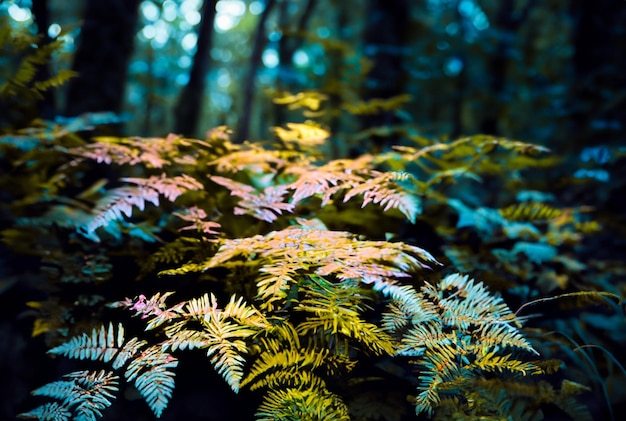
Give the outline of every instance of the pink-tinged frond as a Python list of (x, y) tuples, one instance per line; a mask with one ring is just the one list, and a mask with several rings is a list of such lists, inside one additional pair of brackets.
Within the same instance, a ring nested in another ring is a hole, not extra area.
[(273, 222), (284, 212), (293, 212), (295, 205), (285, 202), (284, 196), (287, 192), (286, 186), (272, 186), (267, 188), (262, 191), (258, 191), (251, 186), (237, 182), (228, 178), (219, 176), (210, 176), (211, 180), (221, 185), (231, 191), (231, 195), (240, 197), (241, 199), (233, 210), (234, 215), (249, 215), (261, 220), (268, 222)]

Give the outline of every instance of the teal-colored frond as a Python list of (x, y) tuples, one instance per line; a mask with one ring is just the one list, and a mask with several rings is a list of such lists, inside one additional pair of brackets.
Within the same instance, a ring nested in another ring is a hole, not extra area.
[(67, 379), (50, 383), (33, 391), (32, 395), (50, 397), (61, 402), (43, 405), (28, 413), (21, 414), (21, 418), (37, 418), (41, 420), (64, 420), (69, 419), (83, 421), (94, 421), (102, 416), (102, 410), (111, 405), (111, 400), (115, 398), (115, 394), (118, 390), (119, 377), (112, 372), (102, 370), (98, 372), (79, 371), (62, 376)]
[(416, 406), (416, 413), (424, 412), (431, 414), (440, 402), (440, 394), (446, 385), (458, 379), (466, 379), (487, 372), (500, 372), (504, 370), (517, 374), (538, 374), (543, 372), (538, 366), (512, 357), (512, 353), (503, 354), (504, 350), (536, 352), (520, 332), (521, 323), (498, 295), (490, 294), (482, 284), (460, 274), (449, 274), (435, 285), (425, 283), (420, 292), (409, 300), (392, 298), (387, 311), (383, 314), (383, 327), (395, 335), (401, 334), (400, 344), (395, 355), (414, 358), (411, 363), (419, 366)]
[(456, 326), (462, 330), (467, 330), (470, 325), (485, 325), (493, 322), (513, 319), (513, 314), (500, 296), (489, 293), (482, 283), (476, 283), (466, 275), (456, 274), (451, 274), (442, 279), (437, 289), (426, 286), (424, 290), (426, 295), (447, 310), (442, 314), (445, 324)]
[(280, 390), (270, 390), (265, 396), (255, 415), (258, 421), (274, 421), (278, 420), (285, 421), (346, 421), (350, 420), (347, 405), (337, 396), (324, 389), (303, 389), (289, 388)]
[(166, 408), (175, 385), (175, 374), (169, 370), (175, 368), (178, 364), (178, 360), (169, 353), (163, 352), (160, 345), (156, 345), (150, 347), (143, 351), (134, 359), (130, 362), (125, 373), (125, 378), (129, 381), (134, 381), (135, 386), (144, 398), (156, 417), (160, 417), (164, 409)]
[(18, 415), (18, 418), (31, 419), (36, 419), (40, 421), (70, 421), (72, 415), (66, 406), (56, 402), (51, 402), (40, 406), (30, 411)]
[(116, 370), (122, 367), (132, 358), (136, 355), (137, 351), (147, 345), (147, 342), (144, 340), (140, 340), (136, 338), (131, 338), (123, 347), (118, 353), (115, 357), (113, 361), (112, 366)]
[(56, 347), (49, 350), (48, 353), (65, 356), (69, 358), (94, 360), (101, 360), (108, 363), (120, 349), (124, 341), (124, 329), (120, 323), (116, 330), (110, 322), (108, 327), (102, 326), (98, 329), (94, 328), (90, 334), (86, 333), (72, 338), (68, 341)]

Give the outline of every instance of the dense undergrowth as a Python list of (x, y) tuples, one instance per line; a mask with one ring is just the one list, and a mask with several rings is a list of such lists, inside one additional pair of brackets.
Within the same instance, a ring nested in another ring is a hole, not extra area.
[[(544, 146), (481, 134), (451, 140), (427, 138), (405, 129), (401, 144), (353, 157), (335, 156), (333, 133), (311, 120), (273, 128), (274, 139), (236, 144), (225, 126), (210, 130), (202, 140), (172, 135), (155, 138), (91, 136), (91, 127), (117, 120), (109, 114), (91, 114), (61, 121), (32, 121), (25, 127), (7, 126), (0, 136), (2, 238), (5, 270), (0, 297), (26, 296), (20, 316), (28, 318), (34, 340), (44, 338), (49, 354), (79, 361), (59, 365), (59, 377), (43, 379), (30, 401), (20, 403), (21, 417), (45, 420), (143, 419), (142, 408), (163, 419), (199, 419), (204, 411), (263, 420), (538, 419), (608, 419), (625, 403), (619, 387), (626, 381), (619, 351), (625, 342), (623, 305), (624, 265), (618, 249), (605, 252), (596, 245), (620, 246), (606, 230), (623, 230), (620, 219), (590, 203), (573, 203), (567, 192), (602, 188), (594, 177), (574, 177), (563, 170), (563, 160)], [(307, 93), (277, 97), (274, 102), (319, 111), (323, 95)], [(210, 393), (218, 377), (230, 394), (222, 403), (195, 391)], [(392, 110), (403, 102), (379, 100), (369, 103), (372, 112)], [(356, 133), (352, 150), (363, 149), (368, 133)], [(201, 409), (195, 415), (176, 406), (177, 400)], [(607, 149), (613, 166), (624, 151)]]

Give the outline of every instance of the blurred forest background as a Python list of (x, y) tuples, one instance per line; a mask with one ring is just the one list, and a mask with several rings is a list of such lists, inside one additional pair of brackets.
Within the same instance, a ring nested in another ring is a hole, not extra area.
[[(25, 26), (48, 40), (62, 38), (65, 46), (41, 76), (62, 70), (73, 70), (79, 74), (59, 89), (48, 93), (37, 109), (3, 110), (1, 119), (27, 123), (38, 116), (48, 119), (75, 116), (86, 112), (111, 111), (123, 118), (123, 135), (160, 136), (173, 132), (201, 138), (207, 129), (228, 124), (238, 140), (267, 138), (271, 127), (303, 117), (300, 112), (292, 115), (271, 103), (279, 92), (315, 91), (326, 96), (324, 116), (318, 119), (333, 131), (338, 145), (361, 132), (360, 139), (373, 134), (361, 131), (382, 126), (390, 133), (399, 135), (408, 130), (421, 134), (452, 137), (480, 133), (500, 135), (541, 144), (564, 152), (580, 152), (584, 147), (623, 144), (626, 102), (626, 3), (621, 0), (224, 0), (105, 1), (5, 0), (0, 5), (3, 25)], [(374, 116), (352, 112), (360, 100), (395, 97), (403, 106), (401, 111), (391, 111)], [(10, 73), (12, 57), (3, 57), (2, 73)]]
[[(95, 131), (119, 135), (164, 137), (171, 132), (202, 139), (207, 131), (223, 124), (232, 129), (235, 141), (271, 139), (273, 127), (312, 118), (330, 130), (334, 154), (341, 157), (380, 150), (414, 136), (450, 138), (483, 133), (544, 145), (564, 159), (568, 185), (560, 187), (559, 205), (588, 205), (608, 209), (623, 227), (626, 209), (626, 63), (626, 0), (104, 0), (0, 0), (0, 23), (41, 35), (41, 45), (61, 39), (64, 43), (47, 66), (39, 67), (37, 78), (42, 81), (59, 72), (73, 72), (77, 75), (57, 89), (45, 91), (41, 101), (0, 99), (0, 135), (31, 127), (37, 118), (64, 124), (70, 117), (102, 112), (104, 124)], [(605, 233), (586, 249), (616, 259), (624, 257), (625, 231)], [(16, 345), (0, 340), (0, 355), (18, 354), (22, 361), (45, 360), (43, 343), (36, 349), (23, 340)], [(0, 86), (14, 74), (23, 57), (0, 50)], [(3, 385), (23, 401), (34, 384)], [(28, 366), (29, 378), (37, 378), (47, 367), (44, 361)], [(379, 113), (371, 113), (366, 101), (381, 99)], [(1, 337), (11, 337), (13, 320), (2, 325)], [(322, 106), (303, 112), (288, 105), (317, 104)], [(6, 401), (0, 414), (12, 413), (16, 404)], [(11, 304), (7, 293), (2, 302)]]

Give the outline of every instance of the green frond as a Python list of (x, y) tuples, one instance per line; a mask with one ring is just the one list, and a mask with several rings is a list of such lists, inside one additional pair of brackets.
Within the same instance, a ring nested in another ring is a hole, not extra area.
[(307, 389), (288, 388), (279, 390), (270, 390), (265, 396), (255, 415), (258, 421), (273, 421), (277, 420), (286, 421), (349, 421), (349, 417), (348, 408), (338, 396), (324, 389)]
[(255, 360), (248, 373), (245, 379), (241, 382), (241, 386), (250, 384), (253, 388), (258, 381), (262, 381), (268, 374), (276, 371), (293, 373), (305, 370), (312, 370), (324, 366), (326, 359), (330, 352), (328, 349), (318, 349), (309, 347), (303, 350), (288, 346), (281, 349), (277, 352), (271, 352), (263, 353)]
[(548, 220), (556, 218), (562, 215), (563, 211), (540, 202), (521, 202), (506, 207), (499, 210), (500, 214), (509, 221), (527, 221)]
[(512, 359), (511, 354), (501, 355), (497, 355), (495, 351), (491, 351), (479, 356), (469, 365), (465, 367), (469, 369), (477, 368), (483, 371), (488, 372), (492, 371), (501, 372), (505, 370), (521, 373), (522, 375), (533, 374), (541, 374), (544, 372), (534, 364)]

